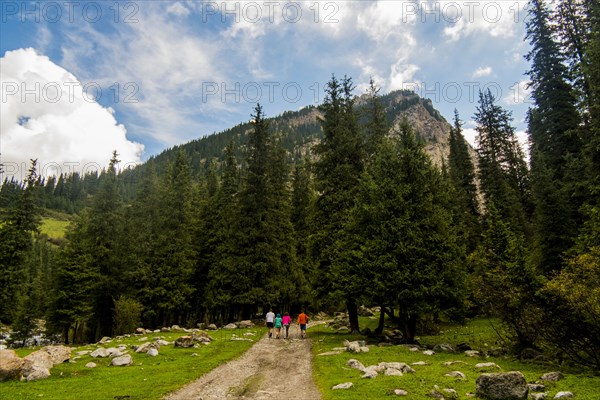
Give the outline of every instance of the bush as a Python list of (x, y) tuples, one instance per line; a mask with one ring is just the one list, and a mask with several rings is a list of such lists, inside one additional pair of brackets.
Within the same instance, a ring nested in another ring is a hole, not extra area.
[(143, 308), (141, 303), (134, 299), (123, 296), (115, 300), (114, 329), (114, 334), (119, 335), (134, 332), (136, 328), (140, 326), (141, 315)]
[(600, 371), (600, 247), (596, 247), (587, 252), (574, 257), (560, 273), (546, 284), (541, 293), (546, 315), (542, 334), (548, 346), (556, 348), (576, 363), (592, 367)]

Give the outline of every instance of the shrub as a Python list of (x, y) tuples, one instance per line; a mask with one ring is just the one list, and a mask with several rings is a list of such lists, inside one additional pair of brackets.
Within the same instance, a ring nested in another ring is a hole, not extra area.
[(117, 335), (134, 332), (136, 328), (140, 326), (141, 314), (143, 307), (141, 303), (134, 299), (122, 296), (115, 300), (114, 329), (114, 333)]

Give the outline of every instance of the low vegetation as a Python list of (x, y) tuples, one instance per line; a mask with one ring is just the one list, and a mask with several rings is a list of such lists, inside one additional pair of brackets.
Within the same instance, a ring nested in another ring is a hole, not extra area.
[[(402, 389), (408, 392), (410, 399), (426, 399), (436, 384), (442, 389), (455, 389), (459, 399), (468, 399), (467, 393), (475, 393), (477, 378), (481, 372), (521, 371), (529, 382), (536, 382), (544, 373), (560, 370), (565, 378), (555, 383), (546, 383), (546, 392), (551, 400), (558, 391), (572, 391), (577, 399), (588, 400), (597, 400), (600, 377), (563, 368), (557, 365), (528, 362), (523, 362), (508, 356), (472, 358), (461, 352), (451, 353), (437, 353), (431, 356), (424, 355), (422, 351), (412, 352), (407, 345), (380, 347), (368, 339), (369, 352), (356, 354), (345, 351), (337, 355), (319, 356), (337, 347), (343, 347), (344, 340), (365, 340), (363, 336), (358, 335), (338, 334), (331, 329), (321, 326), (318, 331), (315, 327), (309, 332), (313, 341), (314, 377), (324, 400), (351, 399), (400, 398), (394, 394), (394, 389)], [(422, 336), (418, 338), (423, 348), (446, 342), (454, 346), (466, 342), (473, 348), (483, 352), (497, 346), (500, 342), (494, 327), (497, 322), (484, 319), (476, 319), (463, 326), (450, 324), (443, 327), (439, 334), (430, 336)], [(403, 362), (410, 365), (422, 361), (428, 364), (411, 366), (417, 373), (401, 376), (385, 376), (381, 374), (373, 379), (362, 379), (360, 371), (351, 368), (346, 364), (349, 359), (356, 359), (366, 366), (378, 364), (382, 362)], [(496, 363), (502, 369), (496, 370), (477, 370), (474, 365), (486, 362)], [(353, 382), (353, 387), (347, 390), (331, 390), (333, 386), (345, 382)], [(444, 374), (458, 370), (466, 375), (466, 380), (458, 380)], [(361, 325), (373, 328), (377, 326), (377, 319), (361, 319)], [(459, 361), (451, 365), (444, 365), (444, 362)]]
[[(225, 362), (240, 355), (252, 345), (264, 333), (264, 329), (253, 329), (241, 331), (217, 331), (210, 333), (214, 340), (208, 345), (203, 345), (199, 348), (182, 348), (171, 345), (161, 347), (158, 356), (154, 357), (129, 350), (134, 362), (133, 366), (119, 367), (110, 366), (110, 358), (93, 358), (87, 354), (69, 362), (57, 365), (52, 369), (50, 378), (44, 380), (29, 382), (9, 381), (0, 384), (0, 399), (6, 400), (53, 399), (60, 400), (101, 399), (137, 399), (142, 400), (159, 399)], [(107, 347), (141, 345), (140, 336), (134, 336), (120, 340), (116, 340), (103, 346)], [(167, 341), (172, 342), (185, 333), (157, 333), (143, 336), (152, 342), (155, 337), (162, 337)], [(76, 352), (97, 349), (96, 344), (73, 348), (72, 357), (76, 357)], [(232, 340), (232, 337), (242, 337), (242, 332), (253, 332), (252, 341)], [(22, 357), (37, 349), (31, 348), (22, 348), (16, 351)], [(98, 365), (94, 368), (86, 368), (85, 365), (91, 361)]]

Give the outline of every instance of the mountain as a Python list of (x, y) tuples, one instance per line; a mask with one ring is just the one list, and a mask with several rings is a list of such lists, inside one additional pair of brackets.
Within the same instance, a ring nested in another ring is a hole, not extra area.
[[(426, 149), (436, 165), (440, 166), (443, 159), (447, 158), (449, 150), (448, 144), (449, 134), (451, 126), (433, 106), (431, 100), (422, 98), (411, 91), (394, 91), (380, 97), (386, 111), (387, 117), (391, 127), (390, 134), (394, 134), (403, 118), (407, 119), (419, 137), (425, 144)], [(166, 150), (150, 159), (159, 173), (163, 171), (169, 161), (173, 161), (178, 151), (183, 150), (191, 160), (193, 173), (197, 175), (207, 168), (210, 160), (216, 160), (218, 165), (223, 158), (223, 150), (229, 142), (233, 141), (237, 150), (236, 156), (242, 157), (248, 132), (253, 128), (249, 121), (218, 133), (212, 134)], [(287, 111), (280, 115), (269, 119), (270, 127), (280, 139), (284, 147), (289, 153), (289, 160), (292, 164), (300, 157), (311, 157), (310, 148), (322, 138), (322, 130), (317, 119), (320, 115), (319, 109), (314, 106), (309, 106), (297, 111)], [(367, 98), (363, 95), (357, 99), (356, 106), (359, 111), (364, 108)]]

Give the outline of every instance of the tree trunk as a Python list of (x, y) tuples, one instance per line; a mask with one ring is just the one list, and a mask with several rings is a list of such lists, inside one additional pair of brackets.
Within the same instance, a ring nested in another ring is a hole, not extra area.
[(348, 298), (346, 302), (348, 311), (348, 314), (350, 326), (350, 331), (353, 333), (359, 333), (359, 329), (358, 312), (357, 306), (353, 298)]
[(63, 327), (63, 332), (64, 344), (67, 345), (69, 344), (69, 338), (70, 324), (65, 324)]
[(405, 343), (415, 343), (416, 328), (417, 322), (417, 315), (402, 315), (400, 318), (400, 323), (402, 330)]
[(385, 312), (386, 310), (384, 306), (379, 307), (381, 308), (380, 314), (378, 327), (375, 329), (374, 333), (378, 335), (380, 335), (383, 333), (385, 317)]

